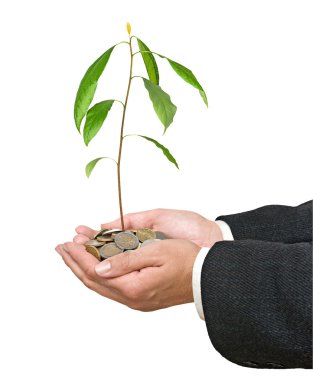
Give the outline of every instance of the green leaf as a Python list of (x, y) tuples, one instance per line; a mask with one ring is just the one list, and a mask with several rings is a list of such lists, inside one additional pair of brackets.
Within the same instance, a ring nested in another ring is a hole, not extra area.
[(172, 122), (176, 112), (177, 108), (171, 101), (170, 96), (165, 92), (161, 88), (161, 87), (155, 84), (149, 80), (142, 78), (144, 82), (145, 87), (147, 90), (155, 111), (160, 120), (165, 127), (164, 134), (167, 129)]
[(116, 164), (116, 161), (110, 157), (100, 157), (91, 161), (87, 164), (85, 169), (86, 175), (89, 179), (89, 177), (97, 163), (102, 159), (110, 159), (114, 161)]
[(152, 53), (147, 53), (147, 51), (150, 52), (150, 50), (138, 37), (137, 39), (138, 45), (147, 71), (150, 81), (157, 85), (159, 84), (159, 72), (157, 64), (155, 59)]
[(203, 100), (207, 107), (208, 107), (208, 101), (205, 92), (200, 84), (191, 70), (180, 64), (168, 58), (166, 58), (173, 69), (182, 79), (197, 89), (198, 89), (201, 96)]
[(95, 136), (99, 131), (111, 108), (115, 100), (107, 100), (96, 104), (88, 111), (86, 116), (86, 120), (83, 133), (84, 137), (84, 141), (87, 147), (89, 143)]
[(206, 94), (204, 90), (191, 70), (180, 64), (162, 55), (157, 53), (152, 53), (157, 55), (161, 58), (166, 59), (175, 72), (185, 81), (197, 89), (198, 89), (201, 96), (203, 100), (207, 107), (208, 107), (208, 102)]
[(172, 155), (168, 149), (161, 144), (155, 140), (149, 137), (141, 135), (135, 135), (141, 137), (155, 144), (158, 148), (162, 150), (163, 154), (167, 157), (167, 159), (171, 162), (179, 169), (179, 167), (175, 159)]
[(116, 44), (98, 58), (88, 69), (80, 83), (77, 93), (75, 101), (74, 110), (74, 116), (76, 127), (80, 133), (80, 129), (81, 123), (93, 99), (97, 86), (98, 80), (105, 68), (107, 64), (111, 54)]

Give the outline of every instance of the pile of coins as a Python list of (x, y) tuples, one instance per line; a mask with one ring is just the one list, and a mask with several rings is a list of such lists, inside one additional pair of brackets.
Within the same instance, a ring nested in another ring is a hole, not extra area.
[(97, 232), (93, 239), (88, 241), (84, 244), (88, 252), (101, 261), (128, 250), (134, 250), (154, 242), (168, 238), (162, 231), (156, 231), (146, 228), (141, 229), (125, 231), (118, 229), (103, 229)]

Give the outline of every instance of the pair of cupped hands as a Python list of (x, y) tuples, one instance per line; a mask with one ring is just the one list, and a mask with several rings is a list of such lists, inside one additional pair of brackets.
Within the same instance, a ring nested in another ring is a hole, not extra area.
[[(144, 311), (151, 311), (193, 301), (192, 278), (193, 265), (201, 247), (211, 247), (215, 242), (223, 240), (222, 233), (217, 223), (211, 221), (196, 213), (188, 211), (159, 209), (124, 215), (125, 230), (145, 228), (161, 231), (168, 235), (170, 239), (155, 242), (133, 251), (127, 251), (100, 262), (85, 250), (84, 243), (94, 237), (96, 231), (86, 226), (78, 226), (75, 230), (77, 234), (72, 241), (57, 245), (55, 249), (61, 256), (66, 264), (72, 271), (87, 287), (103, 296), (128, 306), (133, 309)], [(120, 219), (109, 223), (101, 224), (101, 228), (115, 229), (121, 226)]]

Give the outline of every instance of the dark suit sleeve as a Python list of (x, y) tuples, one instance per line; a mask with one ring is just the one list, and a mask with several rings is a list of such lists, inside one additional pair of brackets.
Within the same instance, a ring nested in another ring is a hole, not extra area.
[[(201, 294), (207, 330), (213, 345), (225, 358), (237, 364), (248, 367), (271, 368), (312, 368), (312, 242), (303, 242), (291, 244), (252, 240), (224, 241), (215, 243), (207, 255), (203, 265), (201, 277)], [(294, 224), (298, 232), (303, 232), (303, 237), (308, 238), (308, 234), (299, 219), (296, 211), (298, 222)], [(281, 227), (275, 235), (288, 240), (285, 229)], [(274, 232), (270, 232), (264, 225), (263, 235), (273, 239)], [(282, 227), (284, 222), (280, 218)], [(269, 216), (262, 220), (268, 220)], [(231, 224), (232, 230), (235, 225)]]
[(293, 243), (300, 242), (308, 242), (312, 241), (312, 200), (295, 207), (279, 205), (271, 205), (258, 208), (254, 210), (232, 215), (220, 216), (215, 220), (224, 220), (230, 227), (235, 240), (250, 239), (277, 242)]

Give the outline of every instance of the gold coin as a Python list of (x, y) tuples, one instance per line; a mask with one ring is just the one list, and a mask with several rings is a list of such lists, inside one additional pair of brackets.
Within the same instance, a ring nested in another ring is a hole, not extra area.
[(156, 233), (152, 230), (147, 228), (137, 229), (137, 236), (140, 241), (143, 242), (146, 240), (152, 240), (156, 238)]
[(103, 245), (104, 243), (100, 241), (97, 240), (97, 239), (94, 239), (90, 240), (83, 244), (86, 246), (90, 246), (99, 247)]
[(99, 261), (101, 258), (101, 257), (98, 249), (94, 246), (86, 246), (86, 248), (87, 252), (88, 252), (98, 259)]
[(139, 244), (139, 240), (137, 236), (130, 232), (120, 232), (122, 233), (118, 233), (114, 238), (115, 243), (120, 249), (127, 250), (132, 250), (137, 248)]
[(123, 250), (116, 246), (116, 245), (113, 241), (112, 243), (108, 243), (102, 246), (100, 250), (100, 255), (102, 259), (105, 259), (116, 255), (123, 252)]

